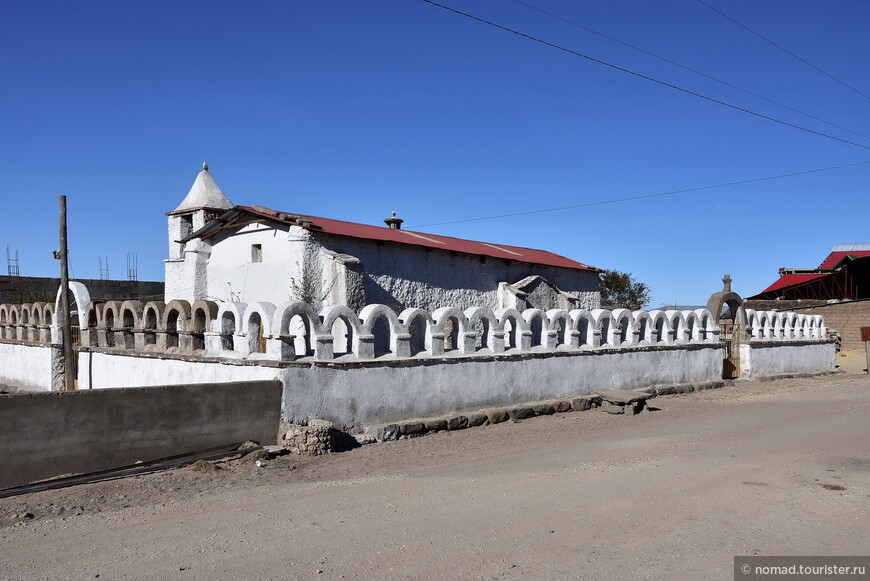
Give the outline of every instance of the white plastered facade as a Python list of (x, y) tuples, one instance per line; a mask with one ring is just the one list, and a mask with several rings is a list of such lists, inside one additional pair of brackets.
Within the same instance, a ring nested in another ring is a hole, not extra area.
[(599, 308), (598, 271), (558, 267), (436, 249), (411, 244), (389, 243), (348, 236), (340, 236), (279, 222), (251, 220), (207, 236), (180, 242), (231, 206), (206, 169), (202, 171), (181, 206), (169, 214), (170, 253), (166, 265), (166, 301), (181, 299), (191, 302), (201, 299), (246, 303), (262, 301), (278, 304), (290, 300), (306, 300), (318, 306), (346, 305), (356, 310), (373, 303), (385, 304), (397, 310), (412, 307), (434, 310), (441, 307), (534, 308)]

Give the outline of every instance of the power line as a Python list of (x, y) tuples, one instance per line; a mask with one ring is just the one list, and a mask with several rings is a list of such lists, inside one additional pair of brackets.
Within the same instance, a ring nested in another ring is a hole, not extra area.
[(544, 213), (630, 201), (636, 200), (670, 196), (674, 195), (722, 188), (761, 182), (842, 169), (870, 164), (870, 160), (854, 163), (782, 174), (757, 178), (753, 178), (717, 184), (650, 194), (646, 194), (570, 205), (551, 208), (519, 212), (451, 221), (410, 226), (408, 229), (416, 229), (428, 227), (489, 220)]
[(852, 130), (759, 94), (677, 62), (593, 29), (581, 24), (530, 4), (521, 0), (512, 0), (516, 3), (601, 37), (690, 72), (765, 101), (836, 128), (870, 140), (870, 136)]
[(510, 33), (561, 51), (590, 61), (681, 92), (716, 104), (785, 126), (843, 143), (870, 150), (870, 146), (865, 145), (791, 123), (738, 106), (637, 72), (607, 62), (539, 38), (447, 6), (430, 0), (420, 0), (426, 3)]
[(696, 0), (701, 4), (768, 43), (831, 79), (870, 100), (870, 96), (820, 68), (752, 29), (702, 0)]

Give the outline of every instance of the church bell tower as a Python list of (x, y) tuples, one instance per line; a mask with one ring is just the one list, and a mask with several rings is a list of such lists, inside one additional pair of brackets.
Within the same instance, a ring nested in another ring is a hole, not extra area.
[(187, 195), (176, 209), (168, 213), (168, 232), (169, 254), (165, 261), (165, 301), (184, 298), (191, 301), (204, 297), (206, 286), (205, 269), (208, 253), (203, 256), (202, 244), (192, 246), (183, 242), (187, 237), (221, 214), (234, 207), (232, 203), (223, 193), (208, 170), (208, 164), (204, 163)]

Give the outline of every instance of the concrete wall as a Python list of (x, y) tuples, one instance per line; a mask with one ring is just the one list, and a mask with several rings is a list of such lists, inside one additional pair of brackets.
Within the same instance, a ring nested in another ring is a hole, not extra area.
[(279, 382), (264, 382), (182, 385), (135, 389), (101, 390), (21, 395), (0, 395), (0, 489), (65, 474), (96, 471), (129, 465), (139, 460), (146, 461), (251, 440), (266, 444), (275, 443), (278, 431), (281, 390)]
[(51, 391), (52, 387), (53, 349), (47, 345), (32, 345), (0, 341), (0, 382), (15, 384), (37, 391)]
[(763, 342), (759, 341), (741, 345), (740, 352), (741, 378), (753, 378), (785, 374), (806, 373), (816, 374), (834, 371), (835, 367), (835, 345), (833, 341), (827, 341), (809, 344), (801, 342), (788, 343), (774, 342)]

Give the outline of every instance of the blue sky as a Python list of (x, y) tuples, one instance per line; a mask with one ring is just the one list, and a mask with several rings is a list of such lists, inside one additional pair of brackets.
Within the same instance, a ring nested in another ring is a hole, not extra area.
[[(523, 0), (534, 6), (836, 125), (829, 125), (656, 59), (511, 0), (442, 0), (450, 6), (564, 47), (725, 102), (858, 144), (847, 144), (730, 109), (548, 47), (417, 0), (231, 2), (1, 2), (0, 27), (0, 200), (5, 208), (0, 245), (19, 252), (22, 276), (57, 276), (57, 194), (68, 195), (72, 272), (78, 278), (99, 278), (99, 258), (109, 261), (111, 278), (125, 278), (126, 253), (136, 253), (140, 280), (162, 280), (167, 247), (165, 214), (182, 201), (204, 160), (232, 202), (379, 225), (395, 209), (409, 227), (446, 235), (546, 249), (598, 267), (628, 271), (653, 289), (652, 307), (666, 303), (703, 304), (727, 271), (734, 279), (734, 289), (748, 297), (774, 281), (778, 266), (815, 267), (836, 242), (867, 242), (869, 165), (688, 193), (488, 220), (441, 223), (633, 197), (870, 161), (870, 119), (870, 100), (763, 41), (696, 0), (638, 1)], [(711, 5), (865, 94), (870, 94), (869, 1), (707, 1)]]

